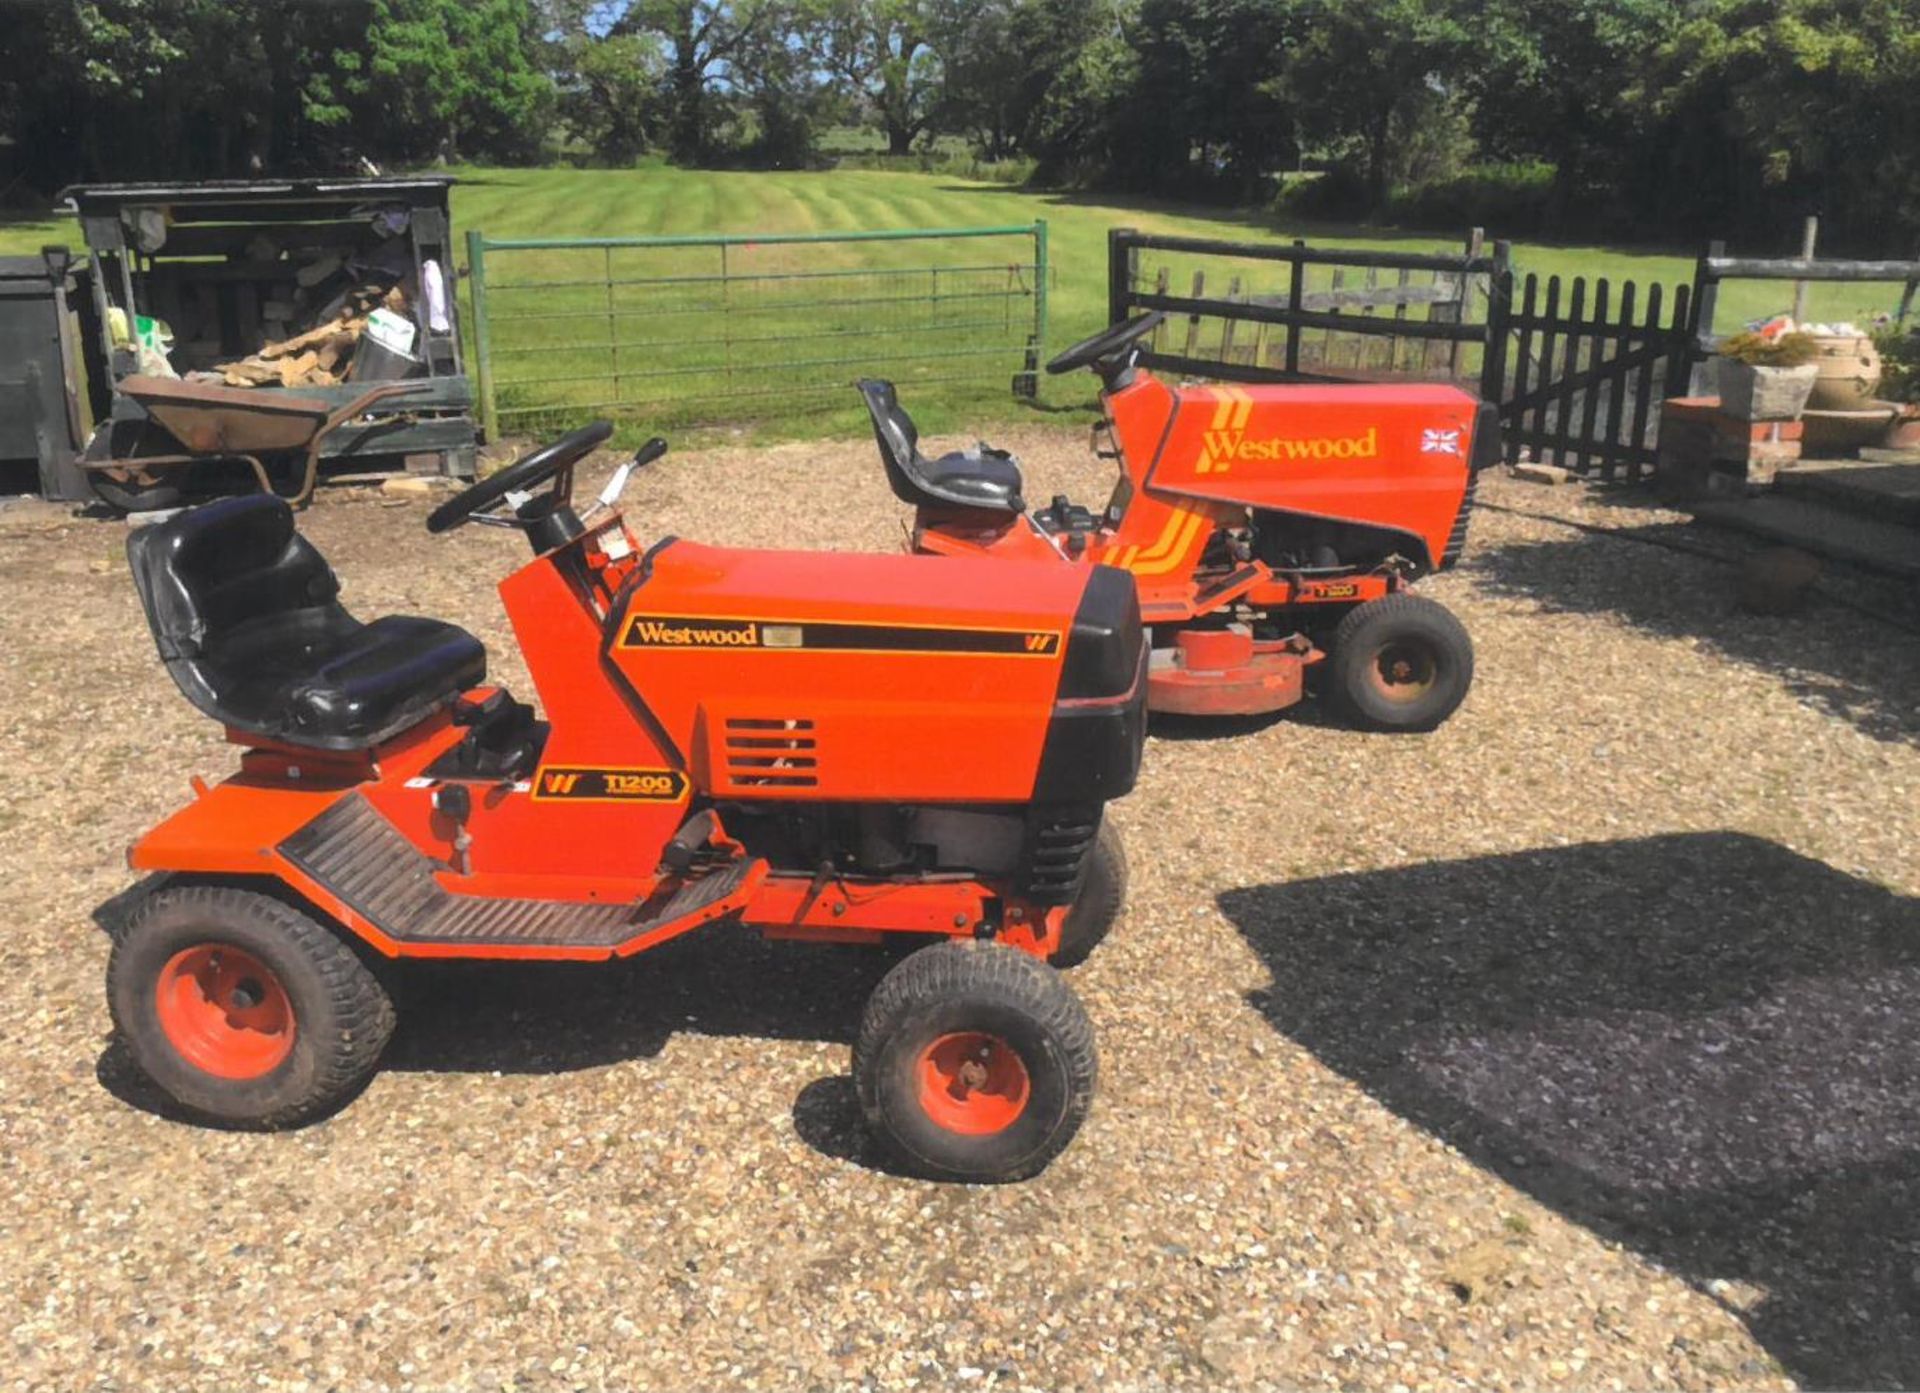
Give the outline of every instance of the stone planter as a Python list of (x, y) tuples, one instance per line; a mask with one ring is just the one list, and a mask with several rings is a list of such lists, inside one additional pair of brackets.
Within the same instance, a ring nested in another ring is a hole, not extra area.
[(1716, 359), (1716, 372), (1722, 411), (1732, 417), (1749, 421), (1797, 419), (1805, 407), (1820, 372), (1817, 363), (1790, 368), (1752, 366), (1727, 356)]
[(1872, 340), (1865, 336), (1817, 336), (1816, 381), (1807, 404), (1816, 410), (1851, 411), (1870, 408), (1882, 379), (1882, 360)]

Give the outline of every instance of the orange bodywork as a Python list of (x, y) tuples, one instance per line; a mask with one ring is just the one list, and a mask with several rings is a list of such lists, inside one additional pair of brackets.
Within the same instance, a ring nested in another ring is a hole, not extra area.
[[(885, 555), (843, 555), (828, 569), (801, 552), (739, 552), (681, 542), (658, 554), (645, 581), (624, 595), (610, 659), (632, 692), (645, 691), (645, 702), (681, 752), (697, 785), (714, 794), (776, 799), (1021, 802), (1030, 795), (1046, 727), (1033, 716), (1052, 702), (1081, 581), (1042, 561), (995, 568), (972, 561), (928, 558), (907, 567)], [(900, 757), (929, 736), (933, 758)], [(942, 750), (966, 750), (965, 760), (949, 759)], [(729, 653), (730, 661), (715, 663), (715, 648)]]
[[(758, 806), (908, 804), (1020, 809), (1032, 799), (1060, 692), (1069, 636), (1090, 572), (1056, 563), (740, 551), (668, 539), (645, 554), (616, 514), (509, 575), (499, 587), (550, 730), (530, 777), (508, 780), (435, 774), (468, 734), (444, 709), (375, 749), (339, 755), (229, 732), (245, 749), (238, 771), (212, 788), (195, 779), (195, 799), (132, 846), (129, 865), (148, 872), (277, 879), (388, 957), (591, 959), (630, 955), (719, 917), (733, 917), (774, 937), (860, 943), (897, 933), (968, 936), (983, 932), (1042, 956), (1057, 947), (1064, 907), (1025, 900), (1011, 884), (961, 875), (873, 878), (836, 869), (780, 869), (752, 856), (719, 825), (705, 848), (750, 869), (726, 896), (672, 921), (643, 924), (625, 939), (587, 943), (419, 940), (385, 927), (287, 850), (305, 828), (358, 798), (430, 866), (442, 898), (598, 909), (640, 904), (674, 883), (662, 851), (696, 811), (730, 799)], [(438, 799), (452, 784), (464, 785), (471, 805), (450, 817)]]
[[(1142, 368), (1126, 384), (1105, 396), (1104, 406), (1123, 477), (1119, 518), (1102, 517), (1072, 559), (1116, 565), (1134, 575), (1148, 622), (1176, 625), (1241, 604), (1256, 611), (1324, 603), (1343, 607), (1384, 595), (1402, 582), (1392, 569), (1356, 567), (1351, 574), (1297, 578), (1256, 558), (1209, 566), (1203, 559), (1220, 532), (1244, 527), (1259, 513), (1368, 527), (1401, 540), (1400, 552), (1415, 574), (1441, 565), (1468, 496), (1479, 403), (1457, 388), (1425, 384), (1365, 385), (1340, 384), (1173, 387)], [(936, 555), (1061, 556), (1060, 543), (1021, 518), (983, 524), (978, 513), (922, 508), (913, 546)]]

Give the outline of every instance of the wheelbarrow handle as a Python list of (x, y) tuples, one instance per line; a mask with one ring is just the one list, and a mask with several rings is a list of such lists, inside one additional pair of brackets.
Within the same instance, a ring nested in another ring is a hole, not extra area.
[(311, 497), (317, 476), (320, 451), (325, 438), (341, 425), (362, 415), (375, 403), (393, 397), (413, 395), (432, 389), (433, 382), (403, 382), (382, 383), (371, 388), (330, 414), (313, 434), (308, 443), (302, 485), (292, 501), (299, 507), (304, 507)]
[(338, 410), (329, 419), (329, 427), (361, 414), (374, 403), (392, 397), (418, 394), (430, 390), (434, 384), (430, 381), (424, 382), (388, 382), (371, 388)]

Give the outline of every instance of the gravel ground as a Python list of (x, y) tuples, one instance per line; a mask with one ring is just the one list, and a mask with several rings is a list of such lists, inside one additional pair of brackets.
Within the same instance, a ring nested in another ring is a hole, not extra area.
[[(232, 756), (158, 669), (122, 560), (125, 525), (27, 501), (0, 508), (0, 701), (6, 921), (0, 954), (0, 1326), (11, 1336), (4, 1388), (477, 1387), (1753, 1387), (1920, 1384), (1920, 716), (1920, 642), (1843, 604), (1903, 602), (1841, 577), (1799, 618), (1746, 618), (1732, 608), (1732, 568), (1699, 556), (1597, 536), (1546, 516), (1700, 546), (1675, 517), (1608, 496), (1489, 478), (1467, 565), (1428, 587), (1462, 614), (1479, 645), (1479, 683), (1461, 715), (1431, 738), (1361, 736), (1302, 712), (1229, 728), (1157, 727), (1138, 792), (1118, 807), (1135, 867), (1132, 902), (1113, 939), (1075, 976), (1103, 1048), (1102, 1094), (1076, 1145), (1038, 1181), (994, 1190), (931, 1186), (887, 1174), (862, 1137), (846, 1074), (851, 1027), (880, 965), (856, 951), (776, 947), (713, 930), (614, 970), (445, 970), (416, 977), (387, 1067), (343, 1114), (289, 1136), (229, 1135), (176, 1122), (112, 1045), (100, 983), (125, 844)], [(900, 512), (864, 444), (674, 455), (631, 490), (638, 527), (727, 542), (865, 549), (898, 545)], [(525, 689), (492, 588), (519, 544), (479, 528), (430, 539), (421, 502), (334, 489), (304, 518), (361, 612), (418, 611), (465, 623), (489, 642), (498, 675)], [(1104, 492), (1076, 433), (1018, 432), (1034, 495)]]

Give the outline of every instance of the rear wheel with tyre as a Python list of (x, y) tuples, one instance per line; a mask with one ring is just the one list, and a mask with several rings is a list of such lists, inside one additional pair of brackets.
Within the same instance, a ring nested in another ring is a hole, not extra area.
[(232, 886), (187, 885), (158, 890), (142, 904), (116, 938), (107, 973), (108, 999), (116, 1026), (135, 1063), (164, 1091), (202, 1117), (236, 1126), (271, 1129), (294, 1126), (326, 1114), (351, 1097), (370, 1077), (396, 1023), (390, 998), (371, 969), (339, 935), (288, 903)]
[(1363, 728), (1391, 732), (1418, 732), (1434, 730), (1458, 708), (1471, 686), (1474, 664), (1472, 642), (1464, 627), (1444, 606), (1424, 597), (1398, 592), (1357, 606), (1342, 619), (1333, 637), (1325, 674), (1326, 692), (1345, 716)]
[(1068, 968), (1083, 963), (1108, 934), (1125, 904), (1128, 884), (1128, 867), (1119, 830), (1111, 821), (1103, 821), (1090, 852), (1082, 888), (1066, 914), (1059, 945), (1049, 960), (1055, 967)]
[(1091, 1026), (1077, 998), (1051, 967), (1018, 949), (986, 942), (948, 942), (919, 950), (889, 972), (869, 999), (853, 1054), (853, 1080), (868, 1124), (882, 1141), (915, 1172), (939, 1179), (986, 1183), (1020, 1180), (1038, 1173), (1073, 1139), (1089, 1107), (1098, 1070)]

